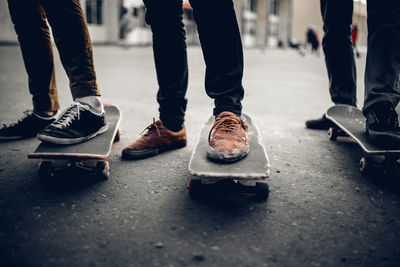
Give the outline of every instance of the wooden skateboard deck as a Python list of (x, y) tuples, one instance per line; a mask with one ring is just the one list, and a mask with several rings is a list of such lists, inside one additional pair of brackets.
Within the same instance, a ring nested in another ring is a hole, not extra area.
[(197, 191), (196, 187), (200, 187), (203, 183), (214, 183), (223, 180), (231, 180), (246, 185), (256, 185), (256, 193), (258, 197), (267, 199), (269, 191), (266, 181), (270, 174), (270, 165), (267, 153), (258, 130), (248, 115), (243, 115), (248, 124), (248, 131), (250, 138), (250, 151), (247, 156), (239, 161), (232, 163), (220, 163), (212, 161), (207, 158), (208, 134), (214, 122), (214, 116), (211, 116), (200, 132), (197, 143), (191, 157), (188, 168), (191, 175), (189, 182), (189, 193), (191, 194)]
[[(120, 139), (119, 126), (121, 119), (121, 113), (117, 106), (110, 104), (104, 104), (106, 122), (108, 125), (108, 130), (104, 133), (97, 136), (87, 141), (78, 144), (68, 145), (60, 145), (43, 142), (41, 142), (34, 152), (28, 154), (28, 158), (39, 159), (68, 160), (71, 161), (67, 168), (76, 167), (90, 171), (91, 169), (83, 166), (82, 160), (98, 160), (96, 167), (99, 175), (103, 174), (103, 175), (108, 177), (108, 162), (104, 160), (107, 159), (111, 151), (112, 144)], [(55, 171), (50, 161), (43, 161), (39, 167), (39, 174), (43, 174), (46, 176), (54, 176), (50, 171)], [(103, 173), (100, 171), (103, 167)]]
[(361, 147), (365, 155), (360, 161), (360, 171), (365, 172), (372, 169), (372, 167), (391, 167), (397, 165), (397, 161), (400, 157), (400, 150), (383, 144), (379, 145), (372, 143), (368, 137), (365, 128), (365, 118), (362, 113), (362, 111), (355, 107), (347, 105), (335, 105), (327, 110), (326, 117), (333, 122), (336, 126), (329, 129), (329, 135), (331, 140), (335, 140), (341, 136), (349, 136)]

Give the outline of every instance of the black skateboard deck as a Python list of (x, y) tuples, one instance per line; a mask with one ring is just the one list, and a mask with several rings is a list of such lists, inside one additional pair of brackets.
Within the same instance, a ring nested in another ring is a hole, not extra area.
[[(28, 158), (39, 159), (47, 159), (46, 161), (42, 161), (39, 166), (39, 175), (45, 177), (54, 176), (57, 172), (69, 170), (87, 171), (88, 173), (95, 172), (99, 177), (108, 178), (109, 174), (109, 165), (106, 160), (110, 154), (112, 145), (114, 142), (119, 141), (120, 136), (119, 127), (121, 119), (121, 113), (117, 106), (110, 104), (104, 104), (106, 122), (108, 125), (108, 130), (104, 133), (97, 136), (87, 141), (78, 144), (68, 145), (58, 145), (45, 142), (41, 142), (33, 153), (28, 154)], [(58, 169), (54, 168), (52, 162), (47, 160), (69, 160), (67, 167)], [(95, 168), (83, 165), (83, 161), (95, 161), (96, 164)]]
[(364, 154), (360, 161), (360, 171), (366, 173), (378, 167), (398, 167), (398, 162), (397, 161), (400, 157), (400, 150), (396, 148), (386, 146), (383, 144), (378, 145), (371, 142), (368, 137), (365, 128), (365, 118), (363, 115), (361, 110), (355, 107), (347, 105), (335, 105), (327, 110), (326, 117), (334, 123), (337, 127), (331, 127), (328, 133), (331, 140), (334, 141), (339, 137), (347, 136), (352, 138), (362, 149)]
[(202, 184), (215, 183), (224, 180), (231, 180), (247, 186), (255, 185), (255, 191), (257, 198), (263, 199), (267, 199), (269, 192), (267, 181), (266, 181), (270, 174), (270, 164), (266, 150), (261, 138), (259, 131), (248, 115), (243, 115), (249, 126), (248, 131), (250, 138), (250, 151), (247, 156), (239, 161), (232, 163), (220, 163), (212, 161), (207, 158), (208, 134), (214, 122), (214, 116), (211, 117), (204, 126), (199, 135), (197, 143), (192, 153), (188, 168), (191, 175), (189, 179), (189, 194), (195, 196), (201, 189)]

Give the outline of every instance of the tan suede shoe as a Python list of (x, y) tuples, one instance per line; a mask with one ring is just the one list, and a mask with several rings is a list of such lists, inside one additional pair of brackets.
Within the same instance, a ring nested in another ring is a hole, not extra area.
[(131, 144), (125, 148), (122, 152), (122, 159), (140, 159), (149, 157), (154, 156), (162, 152), (169, 150), (180, 148), (186, 146), (187, 141), (186, 130), (184, 126), (182, 130), (176, 132), (170, 131), (164, 126), (161, 120), (156, 121), (155, 122), (153, 118), (153, 123), (145, 129), (146, 132), (139, 138)]
[(239, 160), (248, 154), (249, 150), (250, 139), (248, 133), (248, 126), (244, 119), (237, 116), (233, 113), (229, 112), (222, 112), (216, 119), (209, 133), (209, 145), (207, 149), (207, 158), (214, 160), (228, 162), (233, 162)]

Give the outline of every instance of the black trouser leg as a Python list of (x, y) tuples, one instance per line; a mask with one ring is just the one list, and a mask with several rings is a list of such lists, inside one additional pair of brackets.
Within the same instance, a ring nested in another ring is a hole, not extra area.
[(353, 10), (353, 0), (321, 0), (321, 11), (324, 24), (324, 35), (322, 43), (325, 56), (326, 65), (330, 84), (329, 88), (332, 101), (336, 104), (343, 104), (356, 105), (356, 71), (353, 47), (351, 39), (351, 29)]
[(377, 102), (390, 102), (393, 106), (397, 105), (400, 99), (400, 0), (367, 0), (368, 26), (368, 45), (365, 78), (365, 94), (364, 111)]
[(243, 52), (240, 34), (232, 0), (190, 0), (194, 13), (194, 17), (196, 21), (206, 66), (205, 88), (209, 97), (213, 98), (215, 103), (214, 114), (215, 116), (224, 111), (230, 111), (240, 116), (242, 108), (241, 101), (243, 99), (244, 91), (242, 84), (243, 68)]
[(39, 1), (33, 0), (28, 1), (24, 0), (8, 0), (9, 11), (17, 33), (26, 71), (28, 75), (29, 83), (29, 90), (32, 96), (33, 105), (35, 111), (55, 111), (59, 109), (59, 104), (58, 100), (52, 48), (49, 29), (46, 22), (46, 16), (42, 6)]
[(83, 11), (80, 4), (79, 0), (41, 0), (43, 7), (45, 11), (53, 32), (55, 42), (57, 46), (63, 66), (69, 78), (71, 92), (74, 99), (87, 96), (98, 96), (100, 93), (97, 84), (96, 74), (94, 66), (92, 46), (86, 21)]
[(157, 95), (157, 100), (159, 104), (160, 119), (168, 129), (176, 130), (182, 127), (187, 103), (185, 96), (187, 90), (188, 80), (187, 54), (186, 50), (185, 32), (182, 20), (183, 19), (182, 0), (164, 0), (160, 1), (150, 0), (144, 0), (147, 9), (146, 16), (146, 21), (151, 27), (153, 34), (153, 47), (154, 57), (159, 87)]

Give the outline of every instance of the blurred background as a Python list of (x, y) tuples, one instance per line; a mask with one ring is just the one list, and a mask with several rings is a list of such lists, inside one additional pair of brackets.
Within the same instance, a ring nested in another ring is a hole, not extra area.
[[(245, 48), (262, 47), (288, 47), (292, 44), (306, 43), (306, 30), (311, 27), (315, 30), (318, 36), (322, 39), (322, 22), (319, 7), (319, 0), (234, 0), (238, 20)], [(80, 0), (86, 15), (93, 44), (103, 44), (131, 46), (151, 45), (151, 31), (145, 21), (145, 9), (142, 0)], [(0, 43), (18, 43), (9, 15), (6, 1), (0, 1)], [(353, 23), (357, 25), (359, 30), (358, 45), (362, 47), (366, 45), (366, 10), (365, 1), (355, 0)], [(184, 21), (187, 32), (187, 44), (192, 45), (199, 45), (198, 36), (190, 4), (185, 0), (183, 4), (184, 12)]]

